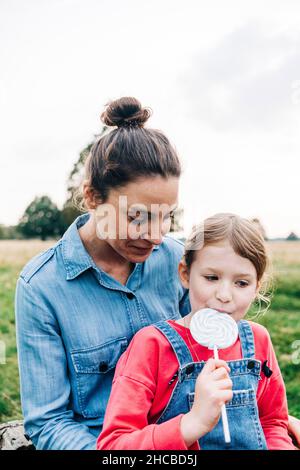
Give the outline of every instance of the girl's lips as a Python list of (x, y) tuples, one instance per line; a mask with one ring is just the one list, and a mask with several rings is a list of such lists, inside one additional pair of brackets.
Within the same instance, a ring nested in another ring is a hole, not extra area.
[(213, 309), (221, 313), (226, 313), (230, 315), (231, 313), (226, 310), (220, 309)]

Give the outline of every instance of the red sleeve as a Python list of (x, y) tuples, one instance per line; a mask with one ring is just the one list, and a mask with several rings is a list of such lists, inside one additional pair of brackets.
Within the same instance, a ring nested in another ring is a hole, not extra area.
[(128, 348), (118, 361), (111, 393), (107, 407), (102, 431), (97, 440), (97, 450), (180, 450), (199, 449), (197, 442), (188, 449), (181, 434), (180, 425), (182, 414), (161, 424), (149, 424), (148, 415), (154, 398), (156, 387), (156, 379), (159, 368), (160, 335), (151, 333), (151, 329), (157, 331), (152, 327), (146, 327), (135, 335)]
[(259, 413), (261, 423), (266, 439), (268, 450), (296, 450), (288, 433), (288, 410), (285, 386), (269, 334), (265, 328), (260, 325), (255, 325), (256, 348), (258, 355), (268, 361), (267, 364), (272, 371), (271, 377), (267, 378), (262, 371), (262, 379), (257, 396)]

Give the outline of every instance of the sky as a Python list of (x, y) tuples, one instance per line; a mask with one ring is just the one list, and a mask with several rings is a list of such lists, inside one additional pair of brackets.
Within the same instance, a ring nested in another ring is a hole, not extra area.
[(174, 0), (114, 0), (0, 0), (0, 176), (0, 224), (15, 225), (34, 197), (46, 194), (61, 208), (66, 198), (66, 180), (80, 152), (101, 130), (100, 115), (106, 103), (121, 96), (134, 96), (154, 111), (148, 126), (163, 130), (177, 149), (183, 164), (179, 203), (184, 210), (184, 227), (187, 234), (193, 224), (217, 212), (233, 212), (246, 217), (259, 217), (269, 237), (285, 237), (292, 231), (300, 235), (299, 191), (300, 162), (300, 4), (298, 0), (273, 1), (189, 0), (185, 2)]

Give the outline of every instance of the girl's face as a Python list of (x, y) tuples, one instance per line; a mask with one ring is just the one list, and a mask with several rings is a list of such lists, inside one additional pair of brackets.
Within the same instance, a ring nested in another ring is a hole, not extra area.
[(245, 316), (251, 304), (255, 298), (259, 290), (259, 285), (255, 268), (251, 261), (236, 254), (228, 241), (223, 241), (212, 245), (208, 245), (199, 250), (195, 253), (195, 257), (189, 271), (184, 261), (180, 261), (179, 272), (184, 287), (188, 288), (192, 310), (192, 314), (201, 309), (206, 308), (211, 308), (230, 315), (237, 322)]

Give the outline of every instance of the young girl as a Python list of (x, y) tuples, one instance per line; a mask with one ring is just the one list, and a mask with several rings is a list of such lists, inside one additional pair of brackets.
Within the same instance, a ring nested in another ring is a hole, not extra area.
[[(163, 321), (144, 328), (137, 333), (118, 362), (102, 431), (97, 440), (97, 448), (101, 450), (108, 449), (186, 450), (211, 449), (295, 449), (287, 432), (288, 416), (285, 388), (268, 332), (263, 326), (243, 319), (254, 300), (266, 300), (261, 291), (268, 260), (264, 240), (258, 228), (247, 220), (232, 214), (218, 214), (205, 220), (203, 225), (196, 228), (186, 244), (185, 255), (179, 266), (179, 273), (183, 286), (189, 289), (192, 311), (184, 319)], [(230, 316), (238, 323), (239, 337), (231, 347), (219, 351), (219, 360), (213, 359), (213, 351), (197, 343), (192, 337), (189, 327), (193, 314), (202, 308), (211, 308)], [(220, 416), (221, 408), (225, 402), (231, 437), (231, 444), (225, 444)]]

